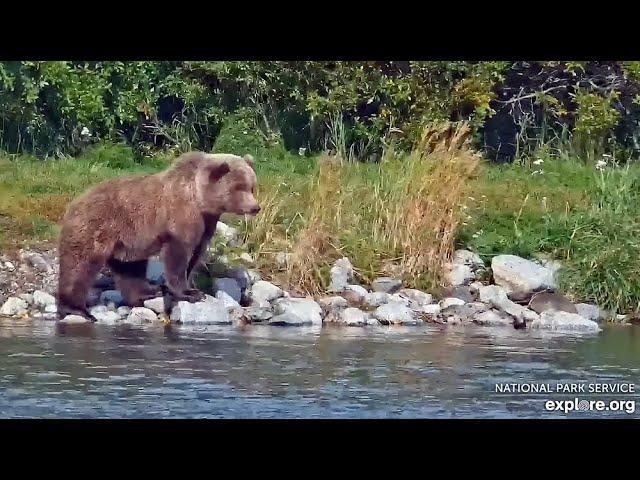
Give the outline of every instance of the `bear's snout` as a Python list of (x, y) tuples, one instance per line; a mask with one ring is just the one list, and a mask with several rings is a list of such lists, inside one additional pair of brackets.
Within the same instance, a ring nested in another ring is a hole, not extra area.
[(258, 214), (260, 212), (261, 208), (259, 205), (256, 205), (249, 210), (249, 214), (254, 215)]

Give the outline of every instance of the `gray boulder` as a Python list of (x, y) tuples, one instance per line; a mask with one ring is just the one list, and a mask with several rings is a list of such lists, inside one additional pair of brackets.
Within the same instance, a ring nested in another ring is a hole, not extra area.
[(533, 321), (530, 325), (530, 329), (543, 329), (556, 331), (573, 332), (597, 332), (601, 329), (596, 322), (584, 318), (577, 314), (559, 311), (545, 311), (540, 315), (539, 319)]
[(351, 263), (347, 257), (342, 258), (337, 260), (331, 268), (330, 273), (330, 280), (331, 278), (329, 289), (330, 292), (338, 293), (342, 292), (349, 283), (349, 282), (353, 280), (354, 271)]
[(210, 297), (204, 301), (193, 303), (181, 301), (173, 308), (170, 316), (171, 320), (185, 324), (211, 325), (220, 324), (231, 324), (232, 320), (227, 309), (223, 303), (216, 299)]
[(390, 302), (379, 307), (374, 311), (373, 316), (382, 324), (393, 324), (414, 325), (422, 322), (416, 317), (411, 309), (405, 305), (397, 302)]
[(402, 287), (402, 283), (400, 280), (389, 277), (379, 277), (372, 282), (371, 286), (373, 291), (378, 292), (385, 292), (390, 294), (399, 291)]
[(552, 291), (556, 289), (556, 284), (553, 270), (526, 259), (512, 255), (498, 255), (492, 259), (492, 269), (495, 284), (504, 288), (507, 293), (508, 297), (517, 300), (527, 300), (533, 293), (546, 290)]
[(304, 298), (285, 298), (276, 300), (273, 304), (274, 315), (277, 316), (284, 314), (289, 314), (297, 316), (301, 319), (303, 324), (322, 325), (322, 309), (319, 304), (312, 299)]

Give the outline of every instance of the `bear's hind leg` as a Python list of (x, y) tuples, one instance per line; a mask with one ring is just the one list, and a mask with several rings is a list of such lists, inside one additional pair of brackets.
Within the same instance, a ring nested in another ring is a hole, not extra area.
[(132, 307), (138, 306), (142, 306), (144, 301), (161, 295), (161, 288), (152, 286), (147, 280), (146, 275), (148, 260), (124, 262), (113, 258), (108, 261), (108, 265), (111, 269), (115, 277), (116, 285), (122, 294), (126, 304)]

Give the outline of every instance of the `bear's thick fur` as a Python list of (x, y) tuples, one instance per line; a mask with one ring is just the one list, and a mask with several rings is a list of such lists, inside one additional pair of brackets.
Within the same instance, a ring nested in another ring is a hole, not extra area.
[(258, 213), (260, 207), (254, 196), (257, 181), (250, 154), (244, 157), (228, 154), (208, 154), (200, 152), (190, 152), (179, 157), (171, 167), (157, 174), (122, 177), (110, 180), (95, 186), (70, 203), (63, 219), (59, 242), (59, 258), (58, 313), (61, 318), (69, 314), (89, 316), (86, 305), (87, 294), (98, 272), (106, 265), (112, 270), (118, 287), (128, 305), (137, 306), (147, 299), (158, 295), (159, 291), (147, 282), (146, 273), (148, 258), (159, 253), (164, 263), (166, 291), (174, 301), (196, 301), (202, 299), (203, 294), (192, 286), (190, 279), (193, 270), (200, 260), (214, 234), (219, 216), (227, 212), (241, 215)]

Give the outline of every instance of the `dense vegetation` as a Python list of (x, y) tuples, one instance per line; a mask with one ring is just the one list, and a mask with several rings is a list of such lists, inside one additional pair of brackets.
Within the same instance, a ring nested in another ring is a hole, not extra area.
[(304, 148), (309, 154), (327, 149), (339, 152), (343, 157), (377, 160), (391, 143), (408, 152), (427, 124), (442, 121), (468, 120), (474, 128), (477, 143), (490, 157), (503, 161), (526, 155), (539, 148), (574, 148), (582, 158), (608, 153), (624, 160), (638, 151), (639, 120), (640, 62), (229, 62), (0, 62), (0, 148), (10, 152), (44, 154), (77, 153), (84, 145), (99, 140), (126, 141), (140, 154), (156, 149), (211, 149), (228, 115), (233, 115), (249, 129), (258, 128), (267, 144), (281, 142), (288, 151)]

